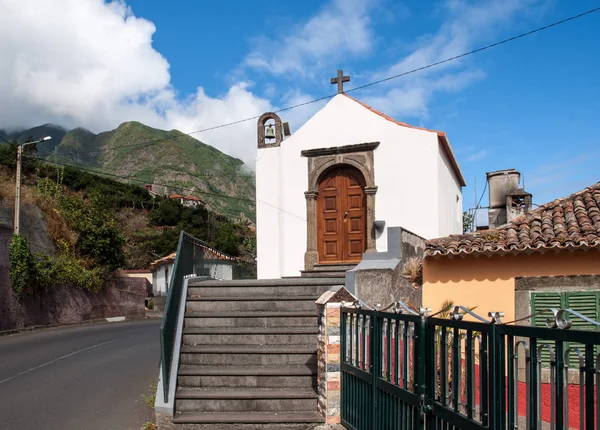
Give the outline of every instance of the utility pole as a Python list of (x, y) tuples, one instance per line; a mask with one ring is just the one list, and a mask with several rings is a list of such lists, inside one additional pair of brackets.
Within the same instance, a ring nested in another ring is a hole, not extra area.
[(16, 189), (15, 200), (14, 223), (14, 234), (19, 234), (20, 212), (21, 190), (21, 182), (22, 162), (22, 158), (23, 148), (27, 145), (39, 143), (45, 141), (51, 140), (51, 136), (47, 136), (39, 140), (17, 145), (17, 155), (16, 178)]

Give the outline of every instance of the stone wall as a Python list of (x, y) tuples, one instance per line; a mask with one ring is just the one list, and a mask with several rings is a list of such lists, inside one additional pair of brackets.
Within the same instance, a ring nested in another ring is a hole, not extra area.
[[(59, 286), (49, 291), (31, 296), (25, 295), (20, 301), (16, 300), (10, 285), (8, 252), (13, 229), (0, 224), (0, 331), (10, 330), (29, 326), (79, 323), (87, 320), (117, 316), (144, 316), (144, 304), (145, 292), (135, 291), (139, 286), (130, 291), (111, 287), (95, 294), (88, 291), (69, 288)], [(147, 289), (144, 283), (143, 290)]]
[(346, 274), (346, 288), (362, 301), (371, 307), (377, 304), (386, 306), (392, 302), (400, 300), (417, 308), (422, 307), (422, 289), (420, 285), (413, 285), (407, 276), (403, 275), (403, 269), (406, 263), (412, 258), (422, 258), (424, 249), (424, 239), (413, 233), (400, 227), (389, 227), (388, 232), (388, 251), (384, 252), (363, 254), (363, 260), (353, 269)]
[(121, 277), (117, 277), (115, 280), (115, 287), (120, 290), (126, 290), (124, 291), (134, 292), (146, 296), (152, 292), (152, 285), (146, 278), (140, 277), (130, 277), (125, 276)]

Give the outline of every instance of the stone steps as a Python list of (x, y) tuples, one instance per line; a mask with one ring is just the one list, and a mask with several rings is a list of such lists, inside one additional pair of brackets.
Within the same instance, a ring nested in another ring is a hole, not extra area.
[(173, 423), (191, 429), (309, 429), (325, 421), (317, 412), (317, 361), (318, 315), (315, 302), (322, 293), (337, 285), (343, 285), (343, 279), (330, 277), (312, 278), (297, 278), (271, 280), (227, 281), (204, 281), (190, 280), (186, 305)]

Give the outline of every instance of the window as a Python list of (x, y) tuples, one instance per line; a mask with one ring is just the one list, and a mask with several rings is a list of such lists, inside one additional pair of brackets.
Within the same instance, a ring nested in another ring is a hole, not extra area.
[[(555, 318), (550, 308), (563, 309), (571, 309), (593, 320), (600, 321), (600, 291), (575, 291), (573, 292), (532, 292), (531, 297), (531, 304), (532, 314), (542, 312), (541, 314), (532, 317), (532, 325), (539, 327), (546, 327), (546, 318)], [(573, 315), (570, 315), (573, 329), (595, 330), (599, 328)], [(548, 349), (544, 349), (542, 353), (543, 366), (548, 367), (550, 359)], [(577, 366), (577, 360), (572, 352), (569, 366)], [(564, 346), (565, 351), (569, 347), (579, 347), (583, 349), (581, 344), (569, 343)], [(551, 344), (554, 342), (540, 342), (540, 344)]]

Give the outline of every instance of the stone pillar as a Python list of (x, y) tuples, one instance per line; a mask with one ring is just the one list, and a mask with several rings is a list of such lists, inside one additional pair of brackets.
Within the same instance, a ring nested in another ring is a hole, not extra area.
[(316, 233), (317, 235), (316, 218), (315, 214), (316, 210), (316, 200), (318, 196), (318, 191), (307, 191), (305, 193), (307, 213), (307, 246), (305, 254), (305, 270), (312, 270), (318, 261), (317, 242)]
[(366, 253), (371, 253), (376, 252), (376, 243), (374, 223), (375, 219), (375, 195), (378, 189), (378, 186), (366, 186), (365, 189), (367, 204), (367, 246)]
[(325, 418), (327, 424), (339, 424), (341, 420), (340, 408), (341, 396), (341, 364), (340, 353), (341, 335), (340, 331), (341, 323), (341, 301), (352, 302), (356, 300), (343, 286), (336, 291), (329, 291), (323, 294), (317, 301), (319, 316), (318, 366), (318, 410)]

